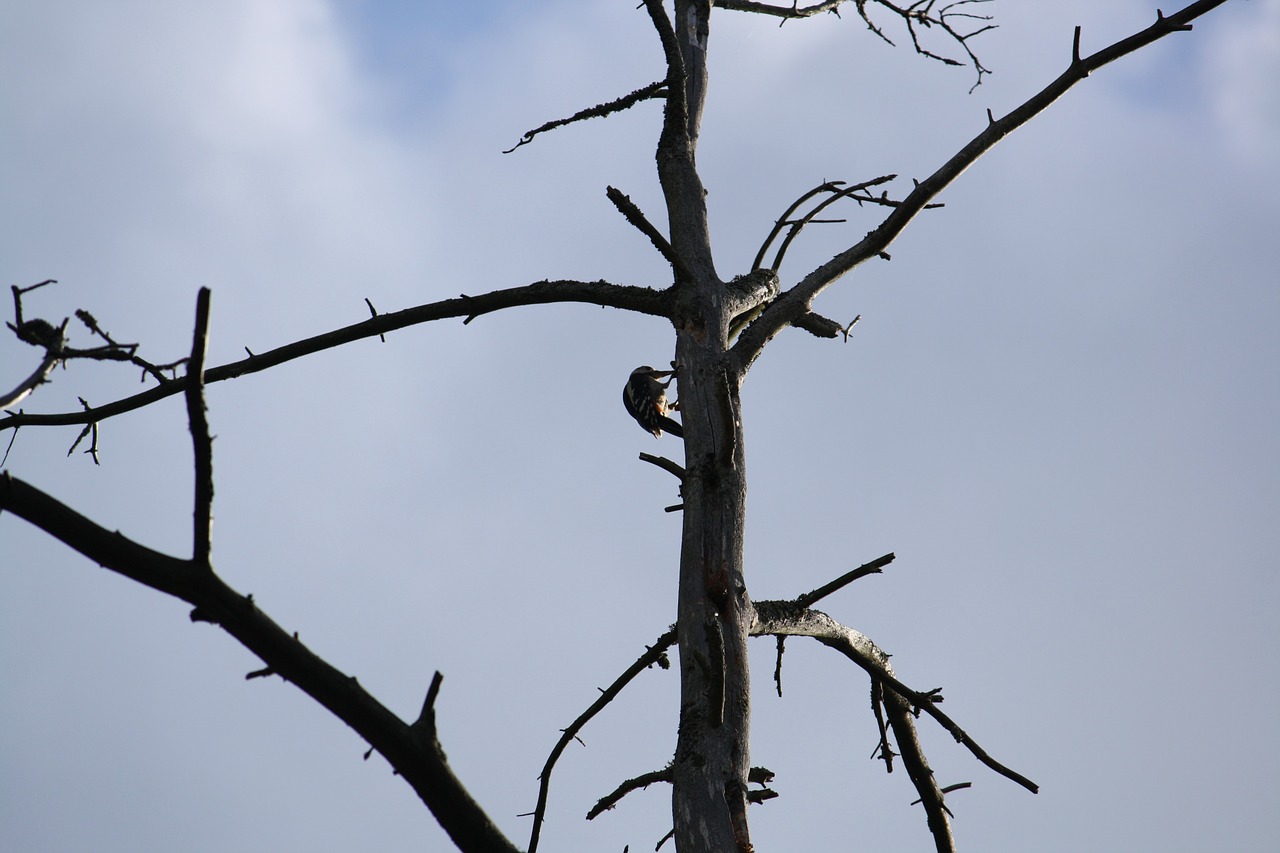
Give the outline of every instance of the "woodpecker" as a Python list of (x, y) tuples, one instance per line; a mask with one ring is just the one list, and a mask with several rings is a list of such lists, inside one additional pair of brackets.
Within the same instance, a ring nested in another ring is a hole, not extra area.
[(624, 388), (623, 401), (627, 412), (638, 422), (641, 427), (659, 438), (664, 430), (677, 437), (684, 438), (681, 424), (667, 416), (668, 412), (676, 407), (667, 403), (665, 390), (672, 380), (661, 382), (659, 378), (673, 375), (674, 371), (660, 371), (648, 366), (641, 366), (632, 371)]

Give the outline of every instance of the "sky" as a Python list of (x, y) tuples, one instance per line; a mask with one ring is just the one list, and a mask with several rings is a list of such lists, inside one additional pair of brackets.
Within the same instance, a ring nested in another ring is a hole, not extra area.
[[(1280, 418), (1280, 242), (1280, 0), (1232, 0), (1194, 27), (1097, 72), (973, 166), (876, 261), (838, 282), (814, 307), (833, 319), (862, 318), (846, 343), (785, 331), (754, 366), (743, 391), (749, 488), (746, 574), (753, 599), (791, 598), (891, 550), (898, 560), (820, 605), (885, 648), (907, 685), (944, 689), (946, 711), (995, 757), (1041, 784), (1036, 796), (992, 774), (927, 721), (919, 729), (940, 783), (974, 783), (948, 797), (960, 850), (1269, 851), (1280, 751), (1279, 597)], [(660, 104), (561, 129), (504, 156), (524, 131), (660, 79), (662, 54), (645, 15), (629, 2), (438, 4), (256, 0), (197, 3), (6, 2), (0, 17), (0, 260), (5, 285), (59, 281), (25, 297), (26, 314), (59, 321), (81, 307), (156, 363), (188, 352), (197, 288), (212, 288), (211, 365), (356, 322), (380, 312), (557, 277), (666, 287), (665, 264), (604, 198), (610, 184), (664, 222), (653, 162)], [(636, 455), (682, 451), (635, 428), (617, 399), (632, 367), (670, 361), (675, 335), (663, 321), (590, 306), (543, 306), (404, 330), (208, 388), (216, 483), (213, 562), (224, 579), (403, 717), (415, 717), (434, 671), (445, 674), (436, 717), (452, 766), (509, 837), (525, 847), (540, 769), (558, 734), (674, 620), (679, 531), (674, 481)], [(179, 603), (104, 570), (7, 514), (0, 533), (0, 848), (15, 851), (451, 849), (411, 790), (346, 727), (279, 679), (244, 679), (261, 661)], [(774, 218), (813, 185), (897, 173), (896, 195), (1063, 69), (1077, 24), (1087, 53), (1150, 24), (1156, 5), (1129, 0), (983, 5), (1000, 26), (973, 43), (992, 74), (970, 95), (973, 73), (917, 58), (891, 19), (885, 45), (851, 13), (786, 24), (718, 11), (711, 22), (711, 82), (699, 155), (720, 277), (746, 272)], [(773, 769), (779, 796), (751, 813), (756, 849), (933, 849), (906, 773), (883, 773), (864, 674), (818, 644), (788, 643), (781, 699), (773, 692), (773, 641), (754, 640), (752, 762)], [(191, 449), (180, 399), (102, 423), (98, 465), (72, 447), (78, 428), (20, 429), (3, 468), (136, 541), (180, 557), (191, 551)], [(666, 765), (675, 744), (677, 676), (656, 669), (641, 676), (566, 752), (555, 773), (542, 849), (650, 850), (670, 827), (669, 792), (650, 787), (588, 824), (586, 810), (623, 780)], [(22, 404), (27, 412), (70, 411), (140, 389), (133, 368), (74, 363)], [(851, 206), (796, 241), (780, 271), (784, 286), (859, 239), (883, 213)], [(39, 362), (32, 348), (0, 335), (0, 387), (15, 384)]]

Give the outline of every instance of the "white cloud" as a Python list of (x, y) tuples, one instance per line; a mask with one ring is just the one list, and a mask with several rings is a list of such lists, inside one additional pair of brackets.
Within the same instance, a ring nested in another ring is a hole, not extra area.
[(1245, 159), (1250, 168), (1264, 168), (1274, 173), (1276, 168), (1275, 145), (1280, 136), (1280, 89), (1276, 82), (1280, 77), (1280, 3), (1275, 0), (1257, 0), (1223, 25), (1223, 31), (1214, 43), (1205, 76), (1207, 85), (1214, 94), (1215, 116), (1232, 152)]

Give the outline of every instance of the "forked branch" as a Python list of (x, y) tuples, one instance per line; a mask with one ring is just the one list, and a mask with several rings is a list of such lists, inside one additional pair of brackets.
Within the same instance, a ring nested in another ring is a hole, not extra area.
[(954, 844), (942, 790), (936, 781), (925, 756), (914, 721), (921, 710), (935, 719), (987, 766), (1035, 793), (1039, 789), (1034, 783), (990, 758), (976, 743), (936, 707), (942, 698), (937, 690), (922, 693), (905, 686), (894, 674), (887, 655), (866, 636), (839, 623), (827, 615), (792, 602), (761, 601), (755, 603), (757, 619), (751, 630), (752, 636), (808, 636), (840, 652), (865, 670), (872, 677), (877, 706), (877, 720), (881, 733), (881, 754), (891, 772), (893, 755), (884, 736), (884, 723), (879, 713), (881, 703), (898, 746), (900, 756), (926, 810), (929, 827), (938, 851), (954, 851)]
[(931, 175), (916, 186), (875, 230), (870, 232), (859, 242), (812, 271), (770, 304), (756, 321), (744, 331), (732, 349), (740, 376), (745, 373), (771, 338), (796, 318), (808, 311), (817, 295), (843, 276), (871, 258), (884, 255), (888, 247), (914, 218), (946, 187), (1002, 139), (1045, 109), (1076, 84), (1101, 67), (1172, 33), (1190, 30), (1191, 21), (1223, 4), (1227, 0), (1198, 0), (1172, 15), (1159, 14), (1151, 26), (1083, 58), (1079, 56), (1078, 33), (1067, 69), (1057, 78), (1004, 117), (997, 119), (988, 112), (988, 125)]
[(191, 620), (217, 624), (263, 661), (269, 671), (294, 684), (354, 730), (389, 761), (399, 775), (409, 783), (460, 849), (477, 853), (515, 853), (516, 849), (501, 833), (453, 773), (433, 733), (406, 724), (362, 688), (355, 678), (332, 667), (259, 609), (252, 596), (245, 596), (228, 587), (216, 574), (193, 563), (148, 549), (116, 532), (105, 529), (40, 490), (7, 474), (0, 475), (0, 511), (12, 512), (107, 569), (193, 605)]
[[(852, 0), (859, 15), (873, 33), (890, 45), (895, 44), (866, 11), (869, 4), (879, 6), (898, 16), (906, 27), (914, 49), (920, 55), (951, 66), (959, 66), (965, 63), (938, 53), (924, 45), (920, 38), (920, 30), (939, 29), (966, 53), (967, 62), (977, 73), (976, 89), (988, 71), (968, 43), (971, 39), (996, 27), (990, 15), (983, 15), (970, 11), (971, 7), (991, 0), (954, 0), (940, 5), (934, 0), (920, 0), (901, 6), (887, 0)], [(788, 6), (748, 0), (714, 0), (714, 6), (725, 9), (777, 17), (784, 23), (788, 20), (811, 17), (823, 13), (839, 14), (840, 7), (851, 0), (826, 0), (801, 7), (797, 1)]]
[(866, 636), (841, 624), (824, 613), (799, 606), (793, 601), (760, 601), (755, 603), (758, 619), (751, 631), (752, 636), (808, 636), (839, 651), (863, 669), (874, 679), (882, 682), (888, 690), (898, 693), (914, 711), (922, 711), (930, 716), (987, 767), (1034, 793), (1038, 792), (1038, 785), (992, 758), (978, 743), (937, 707), (943, 698), (938, 690), (917, 691), (898, 680), (888, 662), (888, 655)]

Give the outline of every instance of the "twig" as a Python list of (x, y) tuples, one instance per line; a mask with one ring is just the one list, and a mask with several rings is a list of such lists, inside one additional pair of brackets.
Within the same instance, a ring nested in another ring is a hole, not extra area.
[[(973, 786), (971, 782), (963, 782), (961, 783), (956, 783), (951, 785), (945, 786), (940, 789), (943, 794), (947, 794), (959, 790), (967, 789)], [(910, 805), (920, 804), (923, 802), (920, 798), (911, 802)]]
[(528, 143), (538, 134), (585, 119), (604, 116), (627, 109), (645, 100), (665, 97), (666, 81), (657, 81), (634, 91), (620, 98), (582, 110), (567, 118), (550, 121), (525, 133), (517, 144), (501, 153), (508, 154)]
[(674, 461), (664, 457), (656, 456), (647, 453), (641, 452), (638, 457), (641, 461), (645, 461), (671, 473), (683, 482), (686, 472), (684, 468)]
[(774, 673), (774, 678), (778, 697), (781, 698), (783, 694), (782, 685), (782, 661), (784, 652), (785, 636), (779, 634), (776, 638), (776, 657)]
[(752, 270), (761, 269), (763, 262), (764, 256), (773, 241), (781, 231), (789, 222), (792, 215), (805, 201), (824, 192), (833, 192), (846, 182), (840, 181), (830, 181), (822, 184), (803, 194), (792, 203), (775, 222), (774, 226), (761, 245), (752, 263)]
[(895, 179), (897, 175), (886, 175), (852, 186), (829, 190), (831, 196), (816, 205), (803, 218), (787, 223), (790, 227), (787, 234), (775, 255), (771, 268), (778, 271), (787, 249), (803, 228), (815, 221), (815, 217), (824, 209), (842, 198), (852, 197), (858, 200), (890, 205), (896, 204), (886, 197), (879, 199), (869, 196), (859, 198), (853, 194), (870, 187), (889, 182)]
[(880, 573), (885, 566), (894, 561), (896, 554), (890, 552), (853, 570), (818, 588), (800, 596), (795, 600), (798, 607), (806, 608), (860, 578), (871, 574)]
[(607, 197), (631, 224), (645, 235), (669, 263), (678, 279), (689, 280), (691, 277), (667, 239), (644, 215), (628, 196), (612, 186), (608, 186), (606, 190)]
[(604, 812), (615, 807), (618, 802), (629, 793), (636, 790), (646, 788), (650, 785), (659, 782), (665, 782), (669, 783), (673, 780), (670, 767), (661, 770), (648, 772), (632, 779), (625, 780), (612, 792), (599, 800), (589, 811), (586, 816), (586, 820), (592, 820)]
[[(89, 449), (85, 452), (90, 455), (96, 465), (100, 464), (98, 453), (98, 445), (99, 433), (97, 421), (92, 421), (84, 427), (66, 454), (69, 458), (86, 436), (91, 436), (91, 444)], [(83, 397), (79, 397), (79, 402), (86, 411), (91, 408)]]
[[(371, 317), (376, 319), (378, 316), (378, 312), (369, 298), (365, 297), (364, 301), (369, 309)], [(379, 334), (380, 342), (385, 344), (386, 341), (385, 334)], [(248, 352), (247, 347), (246, 350)]]
[[(943, 6), (934, 14), (935, 0), (916, 0), (903, 8), (888, 0), (853, 0), (859, 15), (873, 33), (891, 46), (895, 44), (871, 18), (866, 9), (867, 3), (874, 3), (898, 15), (906, 26), (914, 48), (918, 54), (950, 66), (961, 66), (961, 62), (935, 53), (923, 47), (918, 36), (918, 28), (937, 28), (943, 31), (964, 50), (978, 75), (974, 88), (981, 83), (983, 75), (990, 73), (982, 64), (968, 44), (969, 40), (984, 32), (995, 28), (995, 24), (984, 24), (963, 33), (949, 22), (954, 18), (985, 22), (991, 20), (991, 16), (952, 11), (958, 7), (987, 2), (990, 0), (960, 0)], [(714, 5), (724, 9), (779, 17), (782, 21), (811, 17), (826, 12), (839, 14), (839, 7), (848, 0), (825, 0), (801, 8), (795, 0), (788, 7), (749, 0), (714, 0)]]
[(443, 676), (441, 672), (436, 671), (428, 688), (420, 714), (411, 727), (429, 734), (434, 738), (436, 730), (434, 706), (442, 684)]

